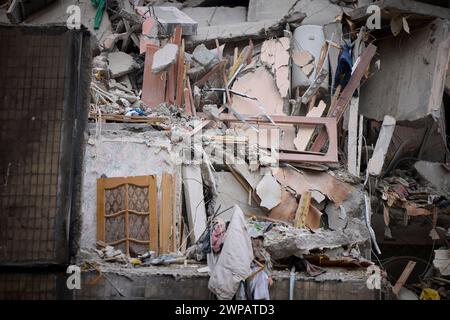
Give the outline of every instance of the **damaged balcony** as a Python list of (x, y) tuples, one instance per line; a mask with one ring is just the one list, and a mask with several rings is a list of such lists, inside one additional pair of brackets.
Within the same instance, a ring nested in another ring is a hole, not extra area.
[[(380, 9), (380, 28), (368, 28), (366, 10), (372, 1), (287, 0), (211, 1), (95, 1), (80, 1), (82, 30), (66, 30), (67, 7), (76, 1), (41, 1), (39, 5), (17, 0), (6, 4), (1, 15), (0, 41), (13, 49), (1, 49), (2, 61), (0, 119), (6, 123), (1, 127), (0, 206), (0, 265), (10, 267), (19, 264), (31, 268), (53, 265), (57, 269), (39, 274), (13, 268), (0, 275), (0, 297), (82, 299), (222, 299), (226, 300), (311, 299), (450, 299), (449, 241), (450, 236), (449, 93), (448, 70), (450, 46), (449, 29), (450, 9), (423, 2), (387, 0), (376, 2)], [(70, 263), (82, 267), (82, 290), (67, 290), (65, 269)], [(36, 281), (45, 289), (25, 291), (14, 284)], [(52, 203), (40, 198), (37, 191), (48, 185)], [(39, 239), (47, 239), (53, 244), (33, 251)], [(19, 142), (23, 127), (30, 127), (30, 135)], [(55, 39), (68, 43), (63, 51)], [(11, 54), (24, 62), (12, 61)]]

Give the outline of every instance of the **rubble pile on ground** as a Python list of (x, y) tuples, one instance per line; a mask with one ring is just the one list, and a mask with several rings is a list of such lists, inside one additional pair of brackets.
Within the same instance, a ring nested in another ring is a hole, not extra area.
[[(89, 121), (95, 125), (95, 134), (89, 133), (86, 166), (102, 157), (112, 173), (124, 172), (123, 164), (114, 160), (129, 158), (140, 152), (152, 160), (153, 171), (141, 168), (136, 159), (122, 176), (106, 176), (97, 165), (92, 165), (97, 185), (84, 181), (85, 195), (96, 189), (96, 196), (84, 198), (95, 202), (96, 212), (85, 212), (85, 226), (96, 233), (95, 266), (117, 263), (125, 269), (189, 263), (208, 263), (201, 270), (210, 274), (209, 288), (219, 299), (269, 299), (272, 271), (305, 272), (312, 279), (334, 268), (356, 269), (386, 277), (396, 298), (449, 299), (450, 160), (448, 118), (450, 87), (448, 79), (450, 10), (421, 3), (410, 6), (401, 1), (380, 2), (380, 27), (371, 27), (367, 8), (371, 1), (344, 0), (251, 0), (234, 7), (222, 6), (223, 1), (112, 0), (88, 6), (95, 16), (87, 27), (96, 37), (90, 84)], [(429, 262), (422, 266), (413, 258), (395, 272), (383, 265), (383, 254), (399, 244), (407, 244), (415, 230), (426, 231), (419, 243), (432, 249)], [(29, 18), (12, 4), (7, 17), (16, 23)], [(139, 147), (100, 148), (101, 143), (118, 145), (123, 140), (137, 142)]]
[[(247, 16), (239, 14), (246, 8), (205, 7), (173, 2), (162, 4), (156, 1), (110, 1), (107, 10), (115, 33), (101, 45), (103, 51), (93, 59), (90, 118), (98, 122), (130, 122), (151, 123), (156, 130), (172, 131), (173, 152), (192, 154), (200, 147), (200, 158), (182, 164), (185, 211), (175, 232), (179, 249), (175, 257), (149, 255), (132, 258), (134, 266), (155, 265), (182, 255), (197, 261), (207, 260), (211, 277), (209, 287), (219, 298), (228, 299), (243, 292), (242, 281), (247, 280), (247, 289), (259, 281), (269, 285), (271, 268), (296, 268), (316, 277), (330, 267), (365, 268), (372, 265), (370, 253), (381, 254), (372, 224), (372, 197), (378, 198), (385, 224), (385, 237), (393, 239), (389, 224), (396, 209), (404, 210), (407, 217), (432, 216), (431, 236), (435, 240), (448, 238), (448, 232), (438, 221), (448, 221), (449, 209), (448, 167), (430, 168), (416, 161), (415, 170), (392, 169), (397, 156), (392, 149), (401, 133), (396, 119), (385, 113), (382, 123), (364, 117), (361, 83), (374, 82), (384, 62), (372, 34), (352, 15), (357, 1), (317, 1), (316, 6), (331, 5), (317, 20), (311, 13), (313, 6), (297, 0), (278, 17), (269, 18), (250, 4)], [(439, 170), (448, 177), (441, 181), (422, 181), (430, 175), (426, 170)], [(204, 21), (204, 14), (212, 10), (224, 12), (229, 21), (213, 14), (214, 19)], [(201, 133), (199, 145), (192, 147), (190, 139)], [(252, 291), (254, 295), (268, 299), (268, 292)], [(409, 27), (394, 34), (410, 32)]]

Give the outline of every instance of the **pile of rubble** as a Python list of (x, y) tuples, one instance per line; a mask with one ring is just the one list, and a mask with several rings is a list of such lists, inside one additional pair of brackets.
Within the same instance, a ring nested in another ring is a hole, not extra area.
[[(210, 274), (209, 288), (220, 298), (230, 299), (236, 294), (250, 298), (268, 298), (271, 269), (276, 268), (304, 271), (314, 277), (326, 271), (327, 267), (366, 268), (372, 265), (370, 252), (381, 253), (371, 222), (373, 201), (381, 204), (385, 225), (385, 237), (393, 238), (389, 225), (392, 212), (400, 208), (410, 217), (425, 215), (433, 217), (431, 237), (435, 240), (448, 238), (447, 231), (437, 224), (438, 217), (447, 217), (449, 213), (448, 171), (442, 172), (447, 176), (439, 186), (427, 186), (411, 177), (416, 174), (389, 167), (389, 148), (397, 120), (386, 114), (375, 139), (375, 148), (369, 145), (371, 136), (365, 133), (376, 123), (364, 118), (358, 109), (360, 86), (379, 72), (380, 64), (372, 33), (363, 27), (356, 29), (351, 2), (345, 0), (345, 7), (333, 3), (316, 22), (305, 4), (294, 5), (280, 17), (257, 22), (258, 18), (246, 19), (262, 13), (248, 12), (248, 17), (232, 23), (214, 22), (217, 16), (203, 22), (201, 12), (222, 11), (227, 8), (190, 6), (189, 2), (160, 6), (142, 1), (110, 1), (106, 9), (116, 33), (101, 43), (102, 53), (93, 59), (90, 118), (98, 122), (118, 122), (149, 123), (157, 130), (171, 131), (173, 151), (190, 154), (200, 150), (200, 158), (182, 162), (185, 211), (176, 231), (179, 250), (174, 256), (163, 254), (158, 258), (153, 251), (131, 259), (134, 266), (157, 265), (175, 259), (207, 260)], [(414, 168), (421, 174), (419, 161)], [(244, 287), (253, 289), (246, 296)], [(236, 14), (239, 8), (228, 8)]]
[[(424, 298), (435, 298), (434, 289), (442, 299), (450, 297), (442, 287), (448, 284), (448, 260), (450, 213), (448, 130), (445, 126), (449, 102), (450, 87), (446, 73), (449, 57), (449, 10), (419, 3), (413, 8), (397, 1), (384, 1), (380, 4), (381, 26), (369, 28), (367, 8), (371, 1), (288, 0), (284, 1), (250, 0), (247, 7), (209, 7), (202, 0), (173, 1), (113, 0), (98, 4), (96, 17), (89, 27), (96, 30), (107, 23), (111, 33), (97, 35), (98, 48), (92, 62), (91, 94), (89, 120), (101, 126), (113, 123), (148, 124), (153, 132), (163, 132), (170, 139), (170, 160), (180, 168), (177, 178), (182, 180), (183, 196), (176, 197), (168, 191), (172, 182), (163, 179), (158, 209), (174, 218), (174, 225), (162, 225), (163, 217), (152, 211), (148, 198), (149, 224), (159, 220), (159, 238), (149, 230), (148, 241), (126, 238), (126, 245), (134, 241), (141, 249), (118, 250), (123, 241), (105, 241), (105, 226), (99, 229), (103, 241), (97, 253), (100, 262), (114, 262), (138, 268), (206, 260), (210, 276), (209, 289), (220, 299), (268, 299), (272, 271), (276, 269), (307, 272), (313, 278), (332, 268), (357, 268), (372, 271), (386, 241), (396, 239), (396, 227), (402, 220), (404, 228), (415, 219), (422, 218), (432, 240), (444, 248), (436, 251), (433, 272), (421, 285)], [(400, 288), (410, 286), (407, 282), (414, 266), (392, 281), (394, 293), (401, 299)], [(24, 18), (11, 8), (7, 17), (20, 21)], [(381, 217), (383, 233), (373, 223)], [(183, 208), (179, 218), (175, 213), (177, 205)], [(125, 209), (142, 216), (142, 211)], [(119, 209), (109, 217), (121, 214)]]

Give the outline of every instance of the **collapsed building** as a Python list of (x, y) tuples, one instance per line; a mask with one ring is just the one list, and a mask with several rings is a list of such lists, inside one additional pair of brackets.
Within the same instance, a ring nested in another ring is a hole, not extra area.
[[(4, 1), (0, 29), (1, 51), (0, 156), (0, 268), (0, 298), (129, 299), (373, 299), (450, 299), (450, 263), (448, 239), (450, 235), (449, 98), (450, 90), (447, 75), (450, 45), (448, 5), (414, 1), (251, 0), (247, 1), (95, 1), (47, 1)], [(83, 272), (80, 290), (66, 288), (67, 265), (78, 265)], [(80, 10), (80, 28), (71, 17)]]

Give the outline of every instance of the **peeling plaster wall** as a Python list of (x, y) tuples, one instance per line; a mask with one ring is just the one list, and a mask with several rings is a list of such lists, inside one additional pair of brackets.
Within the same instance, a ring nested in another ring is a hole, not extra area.
[(96, 138), (92, 133), (86, 145), (83, 169), (82, 194), (82, 202), (81, 209), (82, 223), (80, 245), (81, 248), (94, 248), (96, 244), (96, 182), (103, 174), (107, 177), (139, 176), (157, 174), (158, 193), (160, 189), (161, 175), (165, 171), (171, 174), (176, 173), (177, 179), (176, 193), (178, 207), (177, 212), (179, 213), (181, 209), (181, 185), (180, 181), (181, 173), (180, 168), (176, 166), (171, 162), (169, 153), (170, 141), (164, 133), (158, 132), (137, 133), (114, 131), (105, 132), (104, 128), (101, 136)]

